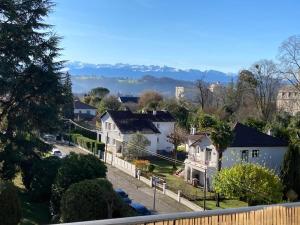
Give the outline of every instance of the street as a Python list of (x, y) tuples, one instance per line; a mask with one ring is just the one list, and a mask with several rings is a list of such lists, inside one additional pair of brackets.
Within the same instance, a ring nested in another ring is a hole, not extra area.
[[(114, 188), (121, 188), (126, 191), (131, 199), (144, 205), (151, 210), (153, 209), (153, 196), (154, 192), (153, 189), (148, 186), (144, 183), (134, 178), (129, 175), (124, 173), (116, 168), (111, 166), (107, 164), (107, 168), (108, 170), (107, 175), (107, 179), (113, 184)], [(156, 213), (169, 213), (190, 211), (192, 210), (190, 209), (167, 196), (164, 195), (158, 191), (156, 193)], [(87, 154), (88, 153), (78, 148), (73, 146), (63, 145), (56, 144), (55, 147), (61, 150), (65, 154), (72, 152)]]

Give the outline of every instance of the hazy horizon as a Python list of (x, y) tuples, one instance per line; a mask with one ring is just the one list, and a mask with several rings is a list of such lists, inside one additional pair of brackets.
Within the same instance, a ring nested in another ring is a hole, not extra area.
[(55, 31), (64, 38), (61, 43), (63, 59), (73, 61), (79, 61), (96, 64), (112, 64), (121, 63), (139, 65), (166, 65), (171, 67), (185, 69), (216, 70), (228, 73), (235, 73), (242, 68), (247, 68), (253, 63), (261, 59), (275, 59), (281, 42), (292, 35), (299, 34), (300, 25), (297, 21), (300, 15), (300, 2), (295, 0), (281, 1), (264, 1), (254, 0), (250, 1), (224, 0), (218, 2), (189, 0), (184, 2), (167, 0), (163, 1), (155, 0), (91, 0), (87, 1), (79, 0), (74, 1), (68, 0), (61, 1), (54, 0), (57, 4), (47, 21), (56, 26)]

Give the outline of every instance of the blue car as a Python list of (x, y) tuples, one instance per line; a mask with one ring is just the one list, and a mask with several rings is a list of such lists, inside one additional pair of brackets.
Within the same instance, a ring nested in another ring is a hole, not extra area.
[(140, 215), (143, 216), (147, 215), (151, 215), (151, 213), (145, 206), (141, 204), (136, 202), (132, 202), (130, 205), (131, 208)]
[(123, 201), (124, 203), (129, 204), (133, 201), (128, 197), (128, 195), (123, 189), (119, 188), (117, 189), (115, 189), (115, 191)]

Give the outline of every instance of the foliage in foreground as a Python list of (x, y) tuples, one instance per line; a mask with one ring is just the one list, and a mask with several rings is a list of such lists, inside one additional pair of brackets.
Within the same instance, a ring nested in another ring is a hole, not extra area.
[(32, 172), (33, 176), (32, 181), (30, 185), (29, 192), (30, 190), (30, 196), (33, 201), (37, 201), (41, 202), (45, 201), (49, 201), (51, 196), (51, 187), (57, 174), (57, 172), (60, 166), (61, 160), (61, 159), (57, 157), (52, 156), (41, 160), (37, 162), (33, 165)]
[(67, 222), (84, 221), (91, 220), (104, 219), (116, 217), (125, 217), (124, 212), (126, 212), (124, 204), (119, 198), (116, 194), (113, 188), (111, 183), (107, 180), (102, 178), (102, 179), (87, 180), (71, 185), (63, 195), (61, 202), (61, 218), (63, 222)]
[[(295, 143), (296, 144), (290, 144), (288, 151), (286, 152), (281, 172), (281, 176), (284, 186), (284, 191), (287, 195), (288, 200), (293, 200), (297, 199), (300, 195), (300, 145)], [(296, 192), (296, 194), (295, 198), (294, 198), (287, 193), (292, 193), (292, 191)]]
[(51, 211), (55, 214), (59, 213), (60, 203), (63, 193), (68, 189), (70, 185), (82, 181), (86, 179), (105, 178), (106, 176), (107, 169), (103, 162), (96, 157), (90, 154), (87, 155), (71, 153), (62, 160), (61, 165), (58, 171), (56, 178), (52, 187), (52, 193), (50, 205), (51, 205)]
[(16, 188), (14, 187), (12, 183), (3, 181), (0, 180), (0, 222), (1, 224), (10, 225), (16, 225), (20, 222), (21, 218), (21, 207)]
[(226, 168), (221, 170), (215, 177), (213, 182), (214, 188), (216, 192), (222, 194), (228, 198), (238, 198), (242, 200), (247, 201), (249, 205), (276, 203), (280, 202), (282, 199), (282, 194), (283, 186), (281, 182), (279, 177), (272, 171), (260, 165), (247, 163), (243, 164), (238, 164), (230, 168)]

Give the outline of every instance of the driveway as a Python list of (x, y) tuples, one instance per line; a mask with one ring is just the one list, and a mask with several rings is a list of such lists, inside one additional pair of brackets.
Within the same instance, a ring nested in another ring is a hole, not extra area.
[[(107, 179), (113, 184), (114, 188), (121, 188), (128, 193), (129, 197), (135, 201), (145, 205), (148, 209), (153, 210), (153, 202), (154, 190), (142, 182), (121, 171), (118, 169), (107, 164), (107, 168), (108, 170), (107, 175)], [(156, 212), (160, 214), (165, 213), (184, 212), (188, 211), (192, 211), (192, 210), (169, 197), (162, 194), (161, 192), (157, 191), (156, 194)], [(79, 148), (73, 146), (63, 145), (56, 144), (55, 146), (59, 149), (65, 154), (72, 152), (87, 154), (88, 153)]]

